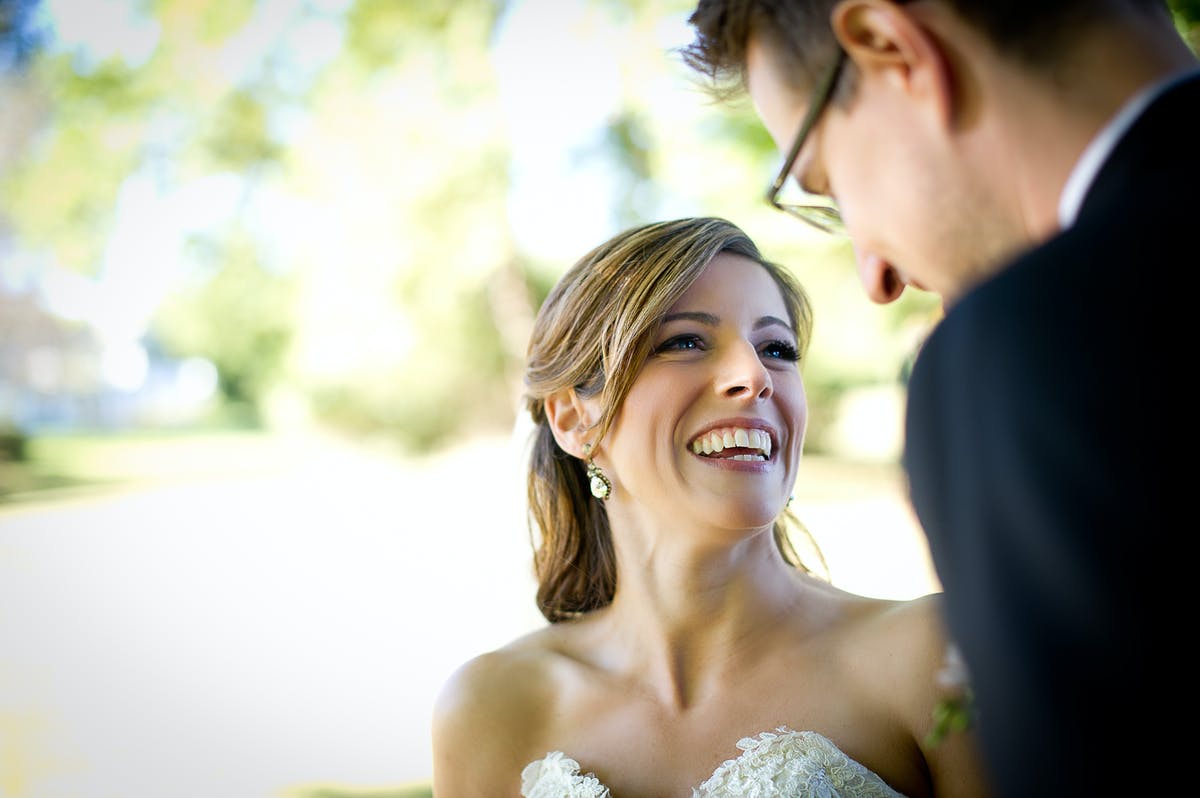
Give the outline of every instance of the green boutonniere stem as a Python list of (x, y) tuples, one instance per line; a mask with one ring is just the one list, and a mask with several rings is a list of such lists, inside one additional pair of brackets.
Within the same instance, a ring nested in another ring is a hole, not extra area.
[(960, 732), (970, 727), (972, 721), (973, 707), (973, 696), (969, 690), (959, 695), (939, 701), (932, 713), (934, 724), (926, 739), (926, 744), (931, 746), (939, 744), (950, 734), (954, 732)]

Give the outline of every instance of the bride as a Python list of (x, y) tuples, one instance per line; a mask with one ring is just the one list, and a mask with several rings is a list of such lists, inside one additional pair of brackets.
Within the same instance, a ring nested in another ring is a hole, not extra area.
[(936, 594), (905, 602), (869, 598), (839, 590), (801, 565), (788, 533), (794, 522), (788, 508), (804, 441), (807, 407), (799, 363), (809, 339), (811, 316), (806, 296), (785, 270), (765, 260), (743, 231), (719, 218), (695, 218), (650, 224), (624, 232), (583, 257), (558, 282), (538, 312), (527, 355), (527, 406), (537, 426), (530, 462), (529, 488), (539, 606), (549, 625), (462, 665), (443, 686), (433, 714), (434, 794), (439, 798), (616, 796), (978, 796), (988, 794), (970, 730), (933, 740), (934, 708), (948, 696), (937, 680), (947, 648)]

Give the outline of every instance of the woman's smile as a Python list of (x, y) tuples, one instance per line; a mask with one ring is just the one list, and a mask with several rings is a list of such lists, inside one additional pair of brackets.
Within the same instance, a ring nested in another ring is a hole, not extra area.
[(772, 462), (772, 452), (779, 450), (774, 442), (778, 435), (765, 421), (752, 419), (729, 419), (715, 423), (693, 438), (689, 446), (690, 451), (697, 457), (713, 467), (743, 471), (760, 472), (767, 471)]

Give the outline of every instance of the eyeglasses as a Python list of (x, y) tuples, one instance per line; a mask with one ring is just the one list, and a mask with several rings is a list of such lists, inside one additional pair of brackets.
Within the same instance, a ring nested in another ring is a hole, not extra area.
[(795, 204), (780, 201), (779, 196), (785, 183), (806, 140), (831, 98), (846, 57), (845, 51), (839, 47), (837, 58), (818, 86), (792, 146), (778, 174), (766, 193), (766, 199), (773, 206), (824, 232), (837, 234), (844, 233), (844, 227), (840, 213), (836, 207), (829, 205)]

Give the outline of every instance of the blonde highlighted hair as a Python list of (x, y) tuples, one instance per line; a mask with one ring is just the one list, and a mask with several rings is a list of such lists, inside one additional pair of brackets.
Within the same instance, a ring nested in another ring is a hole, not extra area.
[[(536, 316), (528, 349), (525, 376), (527, 408), (536, 426), (527, 479), (531, 535), (541, 533), (534, 543), (538, 609), (554, 623), (610, 604), (617, 586), (616, 562), (608, 519), (603, 503), (591, 497), (584, 463), (557, 446), (545, 410), (545, 398), (560, 390), (573, 387), (582, 397), (600, 396), (602, 411), (593, 440), (600, 441), (606, 433), (651, 351), (661, 318), (689, 288), (719, 252), (747, 257), (764, 267), (778, 285), (803, 355), (810, 338), (813, 317), (807, 295), (786, 269), (765, 259), (751, 239), (738, 227), (719, 217), (696, 217), (647, 224), (624, 231), (583, 256), (556, 282)], [(806, 571), (789, 537), (789, 527), (804, 529), (786, 508), (775, 524), (775, 539), (786, 561)]]

